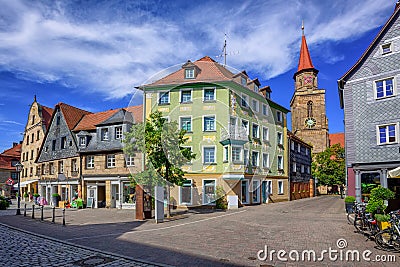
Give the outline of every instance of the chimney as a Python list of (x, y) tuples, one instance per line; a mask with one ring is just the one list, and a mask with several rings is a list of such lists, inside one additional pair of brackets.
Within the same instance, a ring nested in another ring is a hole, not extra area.
[(13, 147), (17, 146), (19, 144), (17, 142), (13, 142)]

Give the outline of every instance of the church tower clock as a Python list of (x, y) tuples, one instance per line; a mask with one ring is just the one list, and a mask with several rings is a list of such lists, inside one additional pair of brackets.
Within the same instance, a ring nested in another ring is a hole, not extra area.
[(328, 121), (326, 117), (325, 90), (318, 88), (318, 70), (314, 68), (310, 55), (304, 33), (304, 26), (302, 26), (302, 38), (298, 68), (293, 77), (295, 81), (295, 90), (290, 103), (292, 124), (292, 132), (306, 142), (313, 145), (313, 153), (318, 153), (323, 151), (329, 146), (329, 136)]

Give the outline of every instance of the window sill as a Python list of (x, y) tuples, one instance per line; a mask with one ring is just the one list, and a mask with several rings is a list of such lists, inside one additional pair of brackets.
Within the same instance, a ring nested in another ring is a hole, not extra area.
[(180, 102), (180, 104), (193, 104), (193, 101), (186, 101), (184, 102)]
[(394, 94), (392, 95), (380, 97), (375, 97), (375, 100), (380, 101), (378, 100), (388, 99), (396, 96), (396, 94)]
[(215, 162), (209, 162), (211, 163), (204, 162), (203, 165), (217, 165), (217, 163)]
[(158, 103), (159, 106), (165, 106), (170, 105), (170, 103)]
[(218, 101), (214, 100), (203, 100), (203, 103), (215, 103)]
[(211, 131), (204, 131), (202, 132), (209, 133), (216, 133), (218, 131), (214, 130), (209, 130)]

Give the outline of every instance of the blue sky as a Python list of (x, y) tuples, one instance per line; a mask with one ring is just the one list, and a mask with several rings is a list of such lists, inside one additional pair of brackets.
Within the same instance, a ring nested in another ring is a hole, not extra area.
[(294, 89), (293, 74), (296, 70), (301, 36), (301, 21), (304, 20), (307, 40), (314, 65), (319, 71), (319, 87), (326, 89), (327, 113), (331, 133), (343, 131), (343, 113), (339, 106), (336, 82), (356, 61), (394, 10), (396, 0), (350, 0), (322, 1), (318, 0), (258, 1), (106, 1), (68, 1), (46, 0), (40, 1), (0, 0), (0, 115), (0, 151), (10, 147), (13, 142), (21, 140), (31, 102), (35, 93), (39, 103), (51, 107), (61, 101), (93, 112), (127, 106), (133, 97), (132, 103), (141, 104), (141, 96), (134, 93), (134, 87), (144, 83), (151, 77), (166, 68), (208, 55), (215, 59), (221, 52), (226, 32), (229, 52), (235, 52), (227, 60), (228, 65), (239, 70), (245, 69), (252, 78), (258, 77), (263, 85), (271, 85), (273, 100), (288, 108)]

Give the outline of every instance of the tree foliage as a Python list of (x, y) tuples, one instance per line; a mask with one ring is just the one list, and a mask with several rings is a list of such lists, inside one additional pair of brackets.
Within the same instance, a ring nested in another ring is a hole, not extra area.
[(179, 128), (177, 122), (168, 122), (159, 111), (150, 114), (149, 118), (143, 123), (133, 125), (129, 133), (126, 134), (124, 140), (124, 152), (128, 155), (134, 155), (138, 152), (142, 152), (146, 155), (145, 170), (140, 173), (131, 175), (136, 183), (150, 186), (159, 185), (181, 185), (185, 180), (184, 176), (185, 172), (180, 167), (195, 157), (190, 148), (184, 146), (187, 141), (185, 136), (186, 131)]
[(318, 179), (318, 183), (321, 185), (326, 185), (345, 184), (345, 150), (339, 144), (335, 144), (329, 147), (324, 151), (315, 155), (312, 164), (312, 171), (313, 177)]

